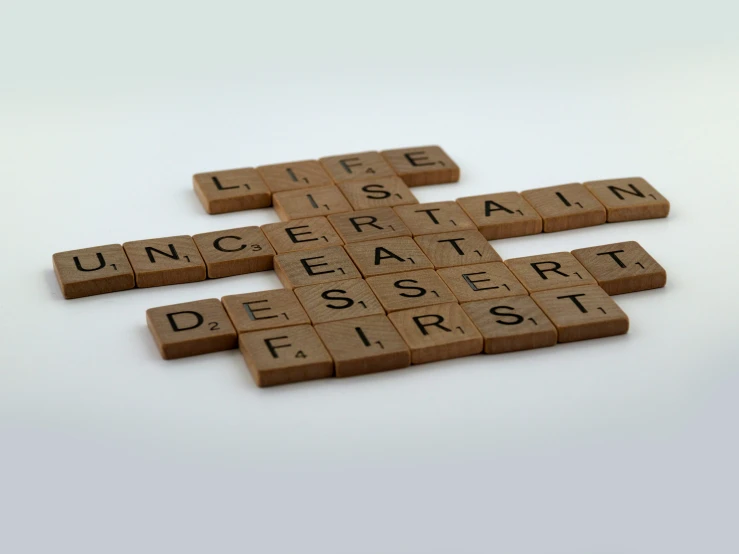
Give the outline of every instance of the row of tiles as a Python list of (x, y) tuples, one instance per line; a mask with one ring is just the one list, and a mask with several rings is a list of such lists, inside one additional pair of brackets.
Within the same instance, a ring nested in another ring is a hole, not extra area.
[(492, 354), (552, 346), (556, 344), (623, 334), (628, 331), (629, 319), (603, 289), (594, 284), (549, 290), (526, 296), (508, 296), (459, 304), (455, 302), (435, 303), (397, 311), (375, 313), (351, 283), (341, 282), (329, 291), (339, 296), (324, 297), (325, 305), (340, 310), (365, 303), (363, 316), (311, 324), (307, 313), (318, 309), (309, 295), (304, 297), (298, 291), (278, 290), (230, 296), (150, 309), (147, 313), (147, 322), (163, 358), (171, 359), (231, 349), (238, 346), (257, 385), (263, 387), (335, 376), (344, 377), (404, 368), (408, 366), (484, 353)]
[[(142, 288), (199, 281), (272, 269), (276, 259), (291, 253), (343, 245), (354, 258), (353, 251), (372, 250), (372, 243), (396, 243), (401, 253), (405, 253), (416, 268), (466, 264), (501, 260), (487, 242), (490, 238), (541, 232), (542, 218), (530, 219), (523, 197), (517, 193), (466, 198), (459, 202), (441, 202), (372, 209), (290, 221), (200, 234), (192, 237), (186, 235), (129, 242), (122, 245), (109, 245), (57, 253), (53, 255), (54, 268), (65, 298), (76, 298), (138, 287)], [(579, 225), (573, 215), (570, 223)], [(474, 220), (465, 215), (465, 209), (471, 214)], [(492, 208), (490, 202), (503, 208)]]
[[(327, 157), (316, 160), (309, 160), (196, 174), (193, 178), (194, 190), (208, 213), (214, 214), (268, 207), (279, 201), (282, 193), (338, 185), (342, 187), (348, 183), (367, 181), (356, 187), (348, 187), (347, 191), (369, 185), (371, 190), (377, 179), (391, 183), (400, 183), (407, 192), (407, 187), (457, 182), (461, 173), (456, 163), (438, 146), (421, 146), (382, 151), (371, 151)], [(414, 198), (408, 191), (407, 198)]]

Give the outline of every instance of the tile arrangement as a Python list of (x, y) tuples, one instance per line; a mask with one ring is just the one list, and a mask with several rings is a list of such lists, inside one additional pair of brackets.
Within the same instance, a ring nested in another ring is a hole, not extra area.
[(606, 180), (460, 198), (455, 201), (419, 203), (409, 187), (458, 181), (460, 168), (439, 146), (431, 146), (352, 154), (289, 163), (198, 174), (193, 179), (195, 191), (207, 212), (213, 214), (273, 206), (283, 222), (198, 234), (136, 241), (57, 253), (53, 257), (54, 268), (65, 299), (125, 290), (206, 280), (274, 269), (285, 288), (151, 308), (145, 318), (162, 356), (167, 360), (239, 347), (258, 386), (268, 386), (320, 378), (359, 375), (481, 353), (496, 354), (627, 333), (629, 319), (610, 296), (661, 287), (666, 283), (666, 271), (635, 241), (504, 260), (487, 241), (615, 222), (668, 216), (669, 202), (642, 178)]

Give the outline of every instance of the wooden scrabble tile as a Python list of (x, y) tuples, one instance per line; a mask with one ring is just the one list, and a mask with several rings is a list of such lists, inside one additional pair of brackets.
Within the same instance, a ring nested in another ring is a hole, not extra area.
[(554, 253), (506, 260), (505, 263), (513, 273), (526, 288), (531, 293), (544, 290), (585, 285), (596, 285), (596, 281), (574, 256), (568, 252)]
[(455, 201), (427, 203), (403, 206), (393, 208), (410, 230), (414, 236), (462, 230), (478, 230), (475, 225)]
[(599, 286), (605, 290), (609, 295), (621, 294), (664, 287), (666, 283), (666, 271), (636, 241), (625, 242), (580, 249), (572, 251), (573, 255), (597, 281)]
[(322, 323), (379, 314), (384, 315), (385, 312), (366, 281), (359, 278), (296, 288), (294, 292), (307, 312), (313, 324)]
[(250, 332), (239, 335), (239, 346), (248, 368), (258, 387), (264, 387), (330, 377), (334, 375), (333, 360), (311, 325), (299, 325), (283, 328)]
[(342, 247), (334, 246), (307, 251), (290, 252), (276, 255), (274, 259), (274, 269), (279, 279), (285, 287), (291, 289), (298, 287), (356, 278), (361, 276), (359, 271)]
[(135, 287), (134, 273), (121, 245), (116, 244), (101, 246), (57, 253), (53, 255), (53, 267), (63, 295), (66, 299), (71, 299), (131, 289)]
[(551, 346), (557, 343), (557, 332), (554, 326), (537, 305), (529, 296), (518, 296), (493, 300), (486, 300), (461, 304), (464, 310), (481, 333), (484, 340), (484, 353), (493, 354), (532, 349)]
[(273, 258), (276, 253), (258, 226), (254, 226), (206, 233), (194, 235), (193, 239), (206, 265), (208, 278), (218, 278), (269, 270), (273, 269)]
[(361, 179), (339, 184), (339, 188), (355, 210), (361, 210), (411, 204), (415, 204), (419, 202), (401, 178), (395, 176), (381, 178)]
[(418, 269), (430, 269), (434, 266), (411, 237), (398, 237), (389, 239), (369, 241), (347, 244), (345, 248), (358, 268), (365, 277)]
[(606, 211), (602, 204), (580, 183), (572, 183), (557, 186), (528, 190), (521, 193), (524, 198), (541, 216), (543, 220), (543, 232), (552, 232), (598, 225), (606, 223)]
[(358, 153), (341, 155), (321, 158), (319, 161), (326, 171), (333, 179), (337, 184), (368, 178), (372, 179), (395, 176), (396, 174), (379, 152), (375, 151), (369, 151)]
[(291, 326), (310, 323), (310, 319), (295, 295), (291, 290), (281, 289), (276, 289), (249, 293), (224, 296), (221, 301), (237, 332), (240, 333)]
[(458, 198), (457, 202), (476, 225), (483, 236), (488, 240), (500, 239), (541, 233), (543, 228), (541, 216), (533, 208), (518, 192), (506, 192), (476, 196)]
[(258, 171), (253, 168), (245, 168), (196, 174), (193, 178), (193, 187), (199, 199), (207, 212), (211, 214), (216, 214), (268, 207), (272, 205), (271, 193)]
[(237, 334), (219, 299), (208, 299), (148, 309), (146, 313), (147, 324), (153, 336), (161, 355), (165, 359), (173, 359), (237, 348)]
[(387, 315), (411, 350), (412, 364), (418, 364), (461, 357), (481, 353), (483, 346), (482, 336), (469, 318), (457, 303), (448, 303), (394, 312)]
[(259, 166), (257, 169), (272, 193), (333, 185), (334, 181), (325, 171), (319, 162), (315, 160), (305, 160), (296, 162)]
[(383, 314), (315, 325), (315, 329), (334, 360), (336, 377), (347, 377), (409, 367), (411, 361), (410, 350), (388, 318)]
[(206, 267), (198, 249), (190, 236), (176, 236), (129, 242), (124, 243), (123, 247), (134, 271), (137, 286), (141, 288), (201, 281), (206, 280)]
[(409, 186), (417, 186), (457, 182), (460, 176), (459, 166), (438, 146), (425, 146), (423, 147), (413, 147), (382, 151), (381, 153), (391, 167), (404, 181)]
[(624, 334), (628, 331), (629, 321), (627, 316), (602, 288), (596, 285), (550, 290), (534, 293), (530, 296), (541, 308), (557, 329), (558, 335), (558, 342), (562, 343), (603, 337)]
[(606, 207), (608, 222), (618, 222), (667, 217), (670, 209), (669, 201), (664, 197), (650, 184), (642, 178), (636, 177), (586, 182), (584, 186)]
[(466, 302), (529, 294), (526, 289), (503, 262), (491, 262), (489, 263), (443, 268), (436, 271), (449, 287), (459, 302)]
[(282, 253), (320, 248), (327, 246), (339, 246), (344, 244), (326, 217), (313, 217), (315, 218), (297, 219), (285, 222), (266, 224), (260, 227), (277, 253)]
[(444, 303), (455, 302), (456, 298), (436, 272), (430, 269), (382, 275), (367, 278), (367, 282), (386, 311), (390, 312), (412, 308)]
[(503, 260), (480, 232), (473, 230), (468, 230), (418, 236), (414, 239), (436, 268), (491, 262), (499, 262)]
[(280, 192), (273, 195), (273, 204), (276, 212), (282, 221), (287, 221), (298, 219), (353, 211), (352, 207), (337, 187), (333, 186), (318, 187), (305, 190)]
[(328, 217), (329, 221), (346, 244), (364, 241), (404, 236), (411, 237), (411, 232), (397, 215), (392, 208), (377, 208), (362, 211), (332, 215)]

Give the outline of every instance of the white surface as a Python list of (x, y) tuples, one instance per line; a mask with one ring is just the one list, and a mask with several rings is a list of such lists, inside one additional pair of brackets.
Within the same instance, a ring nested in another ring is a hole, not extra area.
[[(258, 6), (217, 4), (75, 3), (17, 3), (3, 19), (0, 106), (0, 181), (3, 185), (0, 389), (0, 552), (279, 552), (736, 553), (737, 445), (737, 239), (739, 46), (736, 9), (730, 2), (702, 2), (692, 9), (672, 2), (563, 2), (538, 4), (343, 2)], [(494, 357), (478, 356), (362, 378), (322, 381), (264, 390), (256, 389), (237, 350), (167, 363), (159, 358), (145, 325), (144, 311), (154, 306), (281, 286), (272, 273), (64, 301), (52, 273), (51, 254), (67, 249), (277, 221), (272, 210), (206, 216), (191, 189), (192, 173), (363, 150), (440, 143), (463, 169), (461, 183), (414, 189), (421, 202), (584, 180), (641, 174), (673, 203), (669, 219), (628, 223), (494, 242), (495, 248), (506, 258), (636, 239), (668, 270), (668, 287), (616, 298), (632, 321), (629, 335)]]

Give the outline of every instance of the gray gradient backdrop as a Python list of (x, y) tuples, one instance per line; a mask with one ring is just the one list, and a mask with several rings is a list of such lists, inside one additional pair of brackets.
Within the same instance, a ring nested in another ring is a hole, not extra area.
[[(0, 23), (0, 182), (2, 186), (0, 309), (0, 551), (7, 553), (438, 553), (736, 553), (739, 549), (736, 527), (739, 394), (737, 330), (739, 86), (739, 41), (736, 2), (588, 1), (540, 2), (138, 2), (73, 2), (3, 2)], [(633, 322), (629, 335), (536, 351), (449, 361), (363, 378), (316, 382), (267, 390), (255, 388), (237, 351), (172, 362), (161, 361), (145, 326), (144, 311), (153, 306), (279, 287), (273, 272), (64, 302), (50, 269), (52, 252), (100, 244), (276, 222), (271, 210), (208, 217), (192, 193), (190, 179), (194, 172), (294, 160), (361, 150), (440, 143), (462, 167), (461, 183), (415, 189), (421, 202), (609, 177), (643, 175), (673, 202), (668, 220), (625, 223), (493, 243), (504, 258), (631, 240), (639, 240), (668, 270), (668, 287), (616, 298)]]

